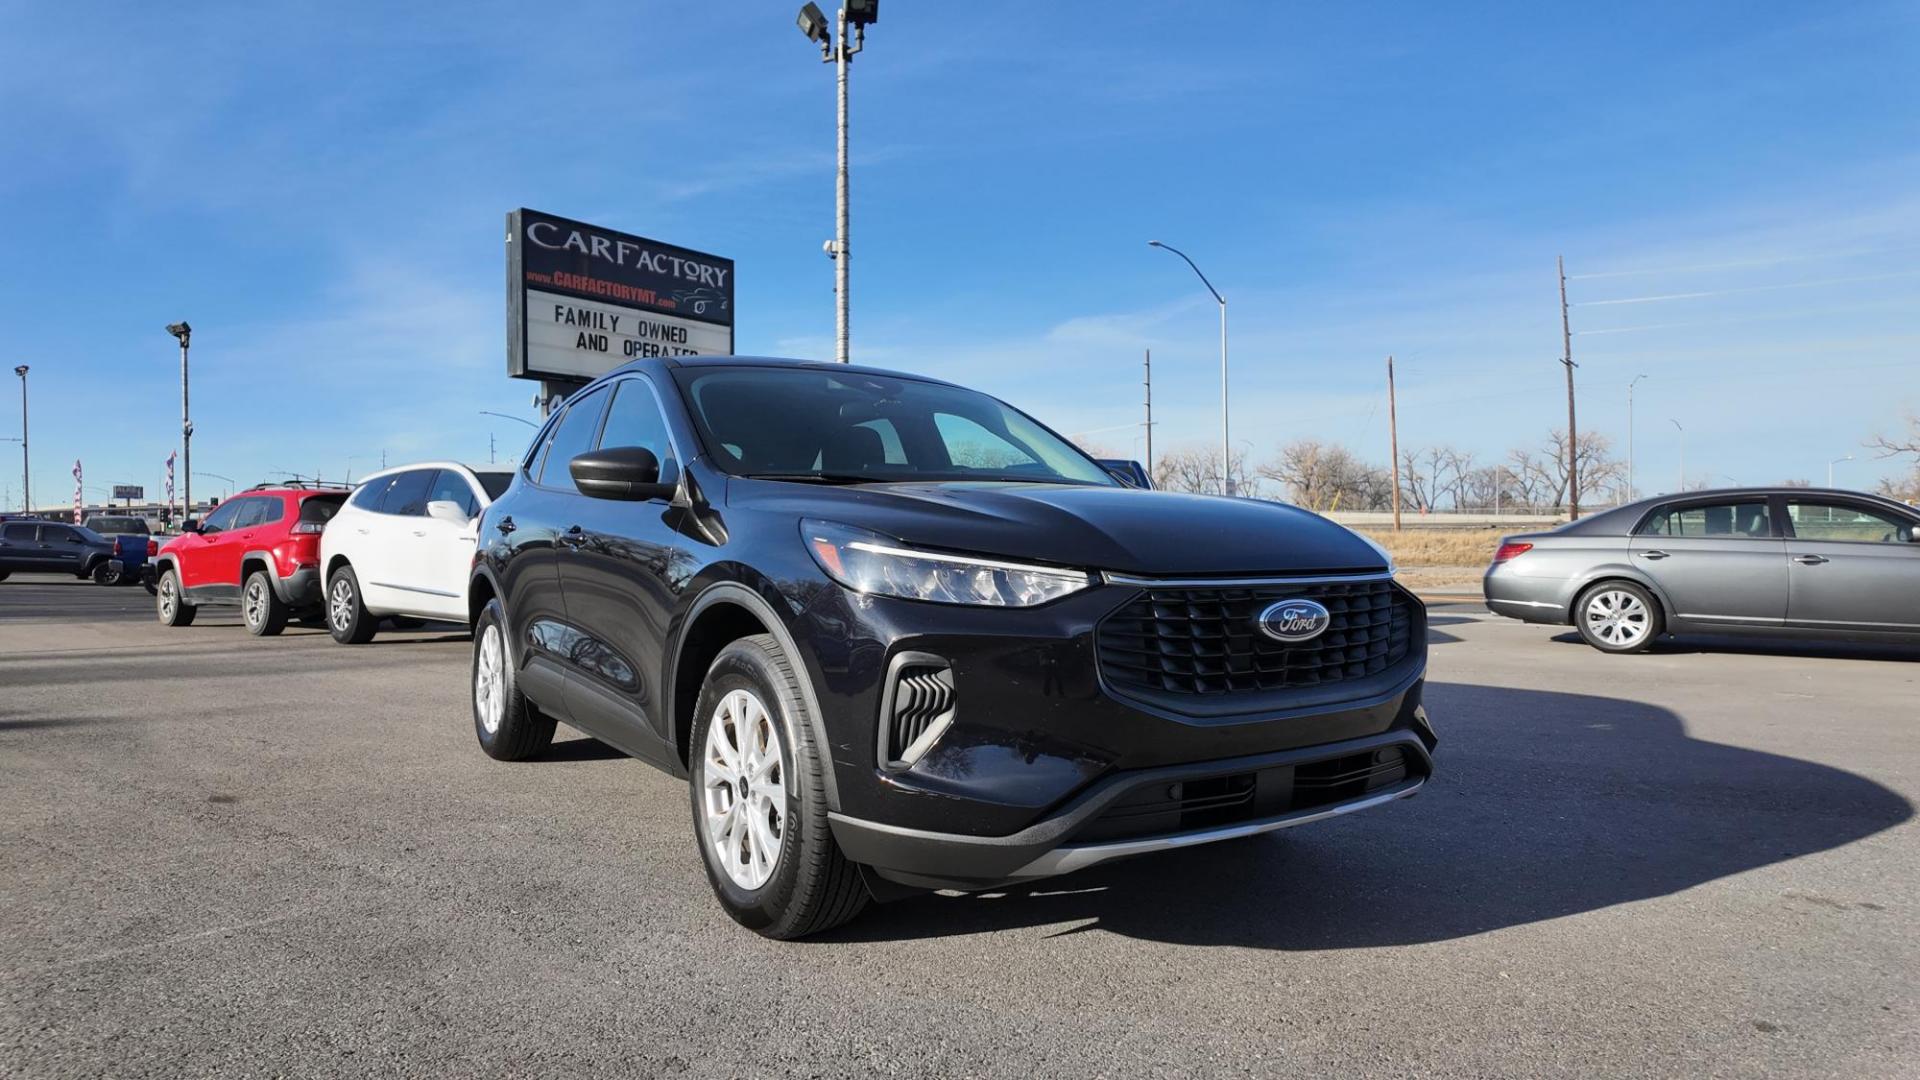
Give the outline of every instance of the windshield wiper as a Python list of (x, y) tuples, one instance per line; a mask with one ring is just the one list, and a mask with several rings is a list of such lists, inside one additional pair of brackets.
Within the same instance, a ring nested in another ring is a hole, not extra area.
[(837, 485), (875, 483), (882, 482), (881, 478), (858, 474), (826, 472), (745, 473), (746, 478), (766, 480), (820, 483)]

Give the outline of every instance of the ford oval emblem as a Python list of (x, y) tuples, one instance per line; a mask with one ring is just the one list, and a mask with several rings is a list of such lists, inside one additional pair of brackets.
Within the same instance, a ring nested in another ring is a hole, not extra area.
[(1298, 643), (1315, 639), (1327, 629), (1331, 621), (1331, 614), (1324, 606), (1311, 600), (1295, 598), (1280, 601), (1266, 608), (1258, 618), (1260, 629), (1270, 637), (1282, 642)]

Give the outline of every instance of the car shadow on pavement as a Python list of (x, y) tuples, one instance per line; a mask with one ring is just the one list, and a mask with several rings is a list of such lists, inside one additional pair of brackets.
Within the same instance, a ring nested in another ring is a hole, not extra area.
[(1717, 879), (1842, 846), (1909, 820), (1914, 810), (1906, 798), (1872, 781), (1828, 765), (1691, 738), (1676, 713), (1627, 699), (1435, 682), (1425, 692), (1441, 736), (1435, 779), (1416, 798), (1347, 817), (1282, 832), (1102, 866), (1068, 876), (964, 896), (928, 895), (881, 906), (822, 941), (901, 940), (1060, 924), (1060, 934), (1097, 930), (1165, 942), (1295, 950), (1375, 947), (1447, 940), (1668, 895)]
[[(1652, 654), (1698, 654), (1705, 653), (1833, 659), (1877, 660), (1910, 663), (1920, 659), (1920, 646), (1894, 643), (1861, 643), (1785, 637), (1743, 637), (1700, 635), (1680, 635), (1660, 638), (1649, 647)], [(1554, 642), (1591, 648), (1576, 631), (1554, 636)]]

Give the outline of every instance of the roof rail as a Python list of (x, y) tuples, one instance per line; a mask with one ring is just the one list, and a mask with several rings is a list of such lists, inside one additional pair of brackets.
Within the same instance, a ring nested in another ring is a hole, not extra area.
[(295, 479), (277, 482), (263, 482), (246, 489), (248, 491), (275, 489), (323, 490), (351, 490), (353, 486), (343, 483)]

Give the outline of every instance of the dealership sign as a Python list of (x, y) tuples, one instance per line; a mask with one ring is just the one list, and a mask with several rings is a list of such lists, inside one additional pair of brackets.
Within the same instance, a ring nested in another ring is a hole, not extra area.
[(635, 358), (683, 355), (727, 355), (733, 351), (734, 265), (731, 260), (522, 208), (508, 214), (508, 373), (515, 377), (587, 381)]
[(144, 487), (139, 485), (112, 485), (112, 498), (120, 500), (133, 500), (144, 499)]

